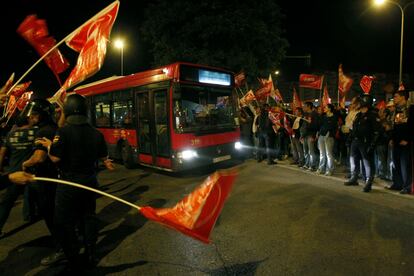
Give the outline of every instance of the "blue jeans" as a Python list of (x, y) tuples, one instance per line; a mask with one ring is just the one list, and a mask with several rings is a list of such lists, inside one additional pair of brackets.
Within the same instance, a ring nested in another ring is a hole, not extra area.
[(305, 165), (308, 167), (312, 168), (316, 168), (317, 166), (317, 158), (315, 150), (315, 140), (313, 136), (305, 136), (304, 139), (303, 147), (305, 159)]
[(318, 141), (318, 145), (320, 153), (319, 170), (321, 171), (332, 172), (334, 168), (334, 159), (333, 154), (334, 138), (329, 136), (319, 136)]

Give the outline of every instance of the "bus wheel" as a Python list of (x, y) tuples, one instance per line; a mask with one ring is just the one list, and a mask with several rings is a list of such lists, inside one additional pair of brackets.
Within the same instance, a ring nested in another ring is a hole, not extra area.
[(124, 142), (122, 145), (121, 151), (121, 155), (124, 166), (128, 169), (134, 168), (135, 162), (134, 164), (132, 149), (128, 143)]

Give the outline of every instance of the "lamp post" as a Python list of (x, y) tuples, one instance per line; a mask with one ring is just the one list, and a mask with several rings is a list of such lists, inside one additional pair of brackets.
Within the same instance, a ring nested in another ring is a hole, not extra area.
[(119, 49), (120, 49), (121, 63), (121, 76), (123, 76), (123, 54), (124, 44), (123, 40), (119, 39), (118, 38), (115, 42), (115, 47)]
[(413, 4), (414, 4), (414, 2), (407, 3), (406, 5), (402, 6), (397, 2), (395, 2), (391, 0), (374, 0), (374, 4), (378, 6), (380, 6), (386, 3), (390, 3), (395, 5), (400, 9), (401, 13), (401, 26), (400, 45), (400, 53), (399, 72), (399, 84), (403, 83), (402, 82), (402, 72), (403, 54), (403, 47), (404, 27), (404, 18), (405, 14), (404, 13), (407, 7)]

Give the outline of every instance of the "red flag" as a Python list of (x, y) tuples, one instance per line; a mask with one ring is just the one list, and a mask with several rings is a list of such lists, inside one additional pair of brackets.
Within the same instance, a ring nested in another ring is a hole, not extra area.
[(386, 108), (386, 104), (384, 100), (383, 100), (379, 102), (378, 102), (376, 106), (378, 109), (385, 109)]
[(19, 84), (13, 88), (13, 90), (9, 93), (11, 94), (18, 98), (27, 90), (31, 83), (31, 81), (30, 81), (23, 83)]
[(372, 83), (372, 81), (376, 78), (373, 76), (369, 76), (365, 75), (361, 78), (360, 85), (365, 94), (369, 94), (371, 89)]
[(346, 100), (345, 96), (341, 96), (339, 100), (339, 105), (341, 108), (345, 108)]
[(252, 101), (256, 100), (255, 96), (252, 90), (250, 90), (241, 98), (240, 99), (240, 104), (241, 106), (245, 106), (249, 105)]
[(236, 87), (240, 87), (244, 84), (246, 80), (246, 76), (244, 72), (243, 71), (241, 72), (236, 75), (235, 76), (235, 85)]
[(255, 91), (255, 96), (257, 100), (262, 100), (269, 96), (271, 92), (273, 85), (273, 83), (272, 82), (265, 79), (263, 79), (259, 78), (260, 87), (259, 89)]
[(398, 91), (402, 91), (406, 89), (405, 88), (402, 82), (401, 82), (398, 88)]
[(274, 87), (274, 86), (271, 74), (269, 74), (268, 82), (272, 83), (271, 84), (271, 90), (269, 95), (277, 102), (283, 102), (283, 99), (281, 93), (279, 89)]
[[(20, 25), (17, 30), (17, 33), (21, 35), (32, 47), (34, 47), (38, 54), (42, 56), (45, 54), (56, 45), (56, 41), (53, 37), (49, 36), (47, 25), (45, 20), (38, 19), (36, 15), (28, 15), (25, 19)], [(43, 59), (47, 65), (54, 73), (60, 82), (58, 75), (64, 71), (69, 67), (69, 63), (63, 56), (58, 49), (55, 49)]]
[(321, 103), (321, 107), (324, 108), (326, 106), (331, 103), (331, 99), (330, 99), (329, 94), (326, 83), (324, 87), (323, 95)]
[(299, 79), (299, 86), (304, 88), (317, 89), (319, 90), (323, 88), (322, 87), (324, 77), (322, 74), (322, 76), (307, 74), (300, 74)]
[(31, 97), (33, 93), (33, 91), (29, 91), (24, 93), (23, 93), (19, 99), (18, 99), (16, 104), (19, 111), (22, 111), (26, 105), (27, 105), (30, 100)]
[(292, 108), (294, 112), (297, 108), (302, 108), (302, 103), (296, 91), (295, 87), (293, 87), (293, 95)]
[(227, 171), (218, 171), (211, 175), (195, 190), (171, 208), (165, 208), (157, 209), (147, 206), (141, 207), (140, 212), (147, 218), (179, 231), (184, 234), (192, 237), (206, 243), (210, 242), (210, 234), (229, 194), (232, 188), (237, 172), (236, 170), (229, 170)]
[(281, 120), (285, 115), (286, 114), (282, 111), (278, 111), (270, 110), (268, 114), (268, 118), (271, 120), (273, 124), (279, 126), (279, 127), (283, 127), (282, 122), (281, 124)]
[(293, 130), (291, 126), (290, 127), (290, 123), (286, 115), (284, 117), (284, 122), (283, 120), (285, 130), (286, 130), (289, 136), (292, 136), (293, 134)]
[(343, 72), (342, 68), (342, 64), (340, 64), (338, 70), (338, 88), (339, 92), (343, 95), (350, 89), (353, 83), (353, 79), (350, 78), (346, 76)]
[(79, 56), (76, 65), (63, 85), (50, 100), (52, 102), (58, 102), (61, 106), (66, 95), (66, 90), (81, 82), (97, 72), (102, 66), (106, 53), (106, 46), (111, 30), (116, 18), (119, 8), (119, 1), (116, 1), (110, 5), (85, 23), (66, 40), (67, 45), (79, 53)]

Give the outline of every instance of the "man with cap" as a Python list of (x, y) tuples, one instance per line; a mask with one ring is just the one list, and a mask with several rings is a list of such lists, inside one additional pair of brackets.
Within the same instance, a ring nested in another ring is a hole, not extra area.
[[(61, 173), (61, 179), (96, 188), (98, 186), (96, 162), (101, 159), (109, 170), (114, 168), (108, 157), (107, 147), (103, 135), (88, 123), (88, 108), (86, 98), (78, 94), (73, 94), (68, 96), (63, 108), (63, 113), (66, 119), (65, 125), (58, 130), (52, 144), (47, 138), (38, 141), (49, 149), (49, 156), (53, 162), (59, 162), (59, 166)], [(95, 194), (85, 190), (70, 186), (62, 185), (58, 185), (56, 193), (55, 218), (55, 226), (58, 239), (69, 262), (68, 267), (69, 270), (75, 270), (83, 268), (79, 256), (80, 249), (76, 233), (76, 225), (80, 225), (80, 228), (84, 230), (84, 242), (87, 265), (95, 265), (95, 245), (97, 237), (95, 215), (96, 201)]]

